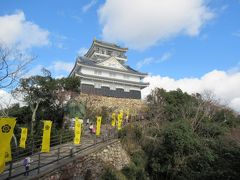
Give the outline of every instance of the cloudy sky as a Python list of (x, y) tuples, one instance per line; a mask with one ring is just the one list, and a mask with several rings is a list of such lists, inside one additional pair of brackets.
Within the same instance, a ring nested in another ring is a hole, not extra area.
[[(83, 55), (90, 46), (94, 37), (98, 39), (115, 43), (129, 48), (128, 57), (128, 64), (139, 71), (150, 73), (145, 80), (150, 82), (150, 86), (142, 91), (145, 97), (154, 87), (160, 87), (170, 90), (178, 88), (190, 93), (210, 90), (225, 103), (237, 110), (240, 111), (240, 0), (139, 0), (68, 0), (34, 1), (5, 0), (0, 2), (0, 42), (37, 56), (32, 64), (28, 75), (39, 73), (42, 67), (49, 68), (55, 77), (67, 76), (71, 69), (78, 55)], [(1, 90), (0, 94), (7, 93)]]

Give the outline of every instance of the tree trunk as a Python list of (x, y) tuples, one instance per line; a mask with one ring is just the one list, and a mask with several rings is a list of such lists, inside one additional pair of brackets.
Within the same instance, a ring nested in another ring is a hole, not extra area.
[(36, 118), (36, 113), (40, 103), (40, 101), (38, 101), (37, 100), (36, 105), (33, 109), (32, 107), (33, 115), (32, 113), (31, 127), (31, 137), (33, 137), (34, 133), (34, 126)]

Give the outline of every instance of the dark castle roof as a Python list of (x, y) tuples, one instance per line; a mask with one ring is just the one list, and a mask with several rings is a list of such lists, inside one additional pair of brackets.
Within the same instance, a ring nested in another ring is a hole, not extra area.
[(109, 43), (107, 42), (94, 39), (93, 43), (96, 43), (100, 45), (114, 48), (121, 49), (127, 51), (128, 49), (129, 48), (124, 48), (117, 45), (113, 43)]
[(124, 48), (119, 46), (115, 44), (102, 41), (94, 39), (91, 46), (87, 52), (87, 53), (83, 56), (90, 57), (91, 53), (91, 52), (95, 51), (93, 50), (95, 46), (99, 46), (100, 47), (114, 50), (118, 51), (125, 52), (129, 49), (128, 48)]

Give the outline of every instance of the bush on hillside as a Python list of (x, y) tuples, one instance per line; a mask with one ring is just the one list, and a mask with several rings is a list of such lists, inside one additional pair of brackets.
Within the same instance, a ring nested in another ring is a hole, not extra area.
[(119, 171), (117, 171), (114, 167), (106, 166), (104, 170), (104, 172), (102, 176), (101, 177), (102, 180), (127, 180), (127, 178)]
[(132, 162), (129, 166), (124, 168), (122, 171), (128, 179), (136, 179), (139, 173), (143, 177), (148, 177), (151, 179), (209, 179), (238, 179), (240, 176), (240, 149), (239, 142), (230, 135), (231, 128), (239, 129), (240, 116), (233, 111), (218, 104), (214, 100), (204, 97), (199, 94), (193, 95), (188, 95), (180, 90), (167, 92), (162, 89), (156, 89), (147, 98), (149, 107), (148, 118), (150, 121), (147, 127), (143, 127), (137, 126), (133, 128), (127, 127), (123, 129), (120, 135), (123, 144), (125, 144), (126, 149), (131, 155)]

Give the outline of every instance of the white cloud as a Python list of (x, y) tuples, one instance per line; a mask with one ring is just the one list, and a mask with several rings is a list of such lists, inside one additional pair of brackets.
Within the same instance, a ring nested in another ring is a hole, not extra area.
[(56, 47), (60, 49), (68, 49), (66, 48), (65, 48), (64, 44), (61, 42), (57, 42), (59, 43), (55, 43)]
[(147, 57), (149, 58), (145, 58), (144, 60), (137, 62), (136, 67), (138, 69), (142, 68), (144, 65), (148, 65), (152, 63), (153, 63), (154, 59), (153, 57)]
[(225, 4), (221, 7), (221, 9), (219, 10), (224, 11), (229, 8), (229, 5)]
[(82, 11), (85, 13), (86, 12), (91, 8), (97, 3), (97, 0), (91, 0), (89, 3), (84, 6), (83, 5)]
[(157, 61), (162, 62), (163, 62), (169, 59), (170, 57), (171, 59), (172, 54), (170, 52), (166, 52), (166, 54), (165, 52), (159, 60)]
[(52, 68), (50, 69), (52, 69), (56, 72), (63, 71), (69, 73), (70, 73), (70, 72), (73, 68), (74, 64), (72, 63), (68, 63), (61, 61), (55, 61), (53, 64)]
[(15, 103), (19, 103), (19, 101), (18, 101), (9, 93), (5, 91), (0, 89), (0, 109), (6, 108)]
[(57, 33), (52, 33), (51, 35), (51, 39), (53, 43), (51, 44), (53, 45), (60, 49), (66, 50), (67, 49), (69, 49), (65, 46), (66, 42), (66, 41), (70, 40), (69, 39), (67, 36), (61, 35)]
[(165, 61), (171, 58), (172, 54), (170, 52), (166, 52), (159, 58), (149, 57), (144, 59), (144, 60), (137, 62), (136, 67), (137, 69), (141, 69), (143, 66), (155, 63), (160, 63)]
[(34, 67), (29, 70), (28, 70), (26, 74), (24, 74), (23, 78), (27, 78), (31, 76), (40, 75), (42, 75), (42, 69), (45, 67), (42, 65), (38, 65)]
[(237, 111), (240, 112), (240, 96), (239, 98), (235, 98), (231, 101), (230, 106), (231, 107)]
[(83, 20), (81, 16), (79, 15), (70, 15), (71, 18), (75, 20), (77, 21), (75, 22), (81, 23)]
[(83, 47), (79, 49), (77, 53), (79, 56), (83, 56), (87, 53), (88, 49), (84, 47)]
[[(46, 67), (42, 65), (37, 65), (27, 72), (23, 77), (23, 78), (27, 78), (31, 76), (39, 75), (43, 75), (42, 70), (44, 68), (46, 68), (52, 72), (55, 78), (59, 78), (66, 77), (66, 73), (70, 73), (74, 65), (73, 63), (68, 63), (61, 61), (55, 61), (48, 67)], [(21, 101), (21, 97), (15, 98), (8, 92), (4, 90), (0, 89), (0, 109), (8, 107), (11, 105), (15, 103), (20, 103), (20, 105), (24, 105), (25, 104)]]
[(24, 78), (27, 78), (31, 76), (39, 75), (43, 75), (42, 70), (44, 68), (50, 71), (52, 76), (56, 78), (59, 78), (66, 77), (71, 71), (73, 69), (74, 63), (69, 63), (62, 61), (55, 61), (52, 63), (47, 67), (41, 64), (37, 65), (27, 72), (24, 76)]
[(240, 37), (240, 30), (235, 32), (232, 34), (237, 37)]
[(103, 38), (112, 42), (117, 41), (123, 42), (126, 46), (137, 49), (144, 49), (159, 42), (180, 34), (185, 34), (191, 36), (197, 36), (205, 23), (214, 17), (214, 13), (208, 8), (204, 0), (133, 0), (107, 0), (105, 2), (98, 12), (100, 22), (103, 26), (102, 33)]
[(210, 91), (212, 91), (216, 96), (216, 97), (221, 99), (223, 103), (227, 102), (229, 106), (240, 112), (240, 72), (230, 73), (224, 71), (214, 70), (204, 75), (200, 78), (185, 78), (177, 80), (174, 79), (169, 77), (153, 76), (149, 76), (144, 79), (145, 82), (149, 82), (150, 83), (149, 87), (146, 88), (142, 90), (142, 94), (144, 98), (145, 97), (151, 92), (151, 90), (157, 87), (163, 88), (169, 91), (170, 90), (175, 90), (178, 88), (182, 89), (184, 92), (193, 93), (197, 93), (195, 92), (201, 93), (205, 91), (205, 90)]
[(16, 46), (20, 49), (27, 49), (36, 46), (44, 46), (49, 44), (49, 32), (39, 27), (38, 25), (26, 20), (24, 13), (22, 11), (15, 13), (16, 14), (0, 16), (0, 43), (3, 43), (9, 46)]

